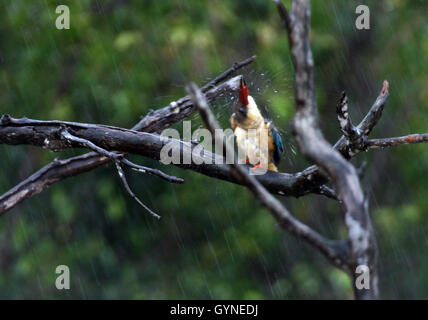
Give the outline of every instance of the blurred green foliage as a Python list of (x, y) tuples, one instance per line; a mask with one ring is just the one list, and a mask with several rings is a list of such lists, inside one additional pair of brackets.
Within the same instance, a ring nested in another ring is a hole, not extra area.
[[(168, 298), (265, 299), (352, 298), (350, 278), (326, 262), (315, 250), (280, 230), (271, 216), (241, 187), (137, 157), (130, 157), (136, 162), (159, 168), (185, 179), (185, 185), (173, 185), (152, 177), (129, 172), (129, 180), (134, 190), (149, 206), (163, 216), (156, 222), (125, 193), (111, 165), (59, 182), (0, 218), (0, 298), (91, 298), (164, 299)], [(0, 3), (0, 95), (1, 113), (43, 119), (54, 119), (107, 124), (129, 128), (151, 109), (159, 108), (184, 95), (184, 85), (192, 80), (202, 85), (236, 61), (257, 54), (257, 61), (243, 71), (252, 93), (287, 138), (286, 155), (279, 169), (289, 172), (300, 170), (309, 164), (295, 150), (287, 125), (293, 114), (293, 78), (287, 40), (273, 2), (261, 0), (88, 1), (19, 1), (5, 0)], [(428, 131), (427, 76), (428, 48), (427, 1), (404, 0), (365, 1), (371, 10), (371, 31), (358, 31), (355, 27), (355, 8), (361, 1), (313, 0), (311, 39), (316, 67), (317, 94), (323, 130), (332, 143), (340, 136), (334, 113), (340, 92), (345, 89), (349, 94), (351, 113), (356, 122), (360, 120), (378, 94), (383, 79), (389, 79), (391, 94), (383, 117), (372, 136), (383, 137)], [(383, 298), (427, 298), (428, 268), (428, 215), (428, 147), (423, 144), (370, 152), (359, 156), (353, 161), (358, 166), (365, 160), (369, 163), (363, 183), (370, 199), (371, 211), (379, 241), (380, 287)], [(67, 151), (57, 154), (31, 147), (1, 145), (0, 192), (4, 192), (55, 157), (65, 158), (84, 151)], [(301, 199), (282, 199), (299, 219), (332, 238), (344, 237), (346, 233), (338, 203), (316, 196), (309, 196)], [(55, 267), (62, 264), (70, 266), (71, 291), (55, 290)], [(55, 8), (60, 4), (70, 5), (71, 30), (57, 30)], [(212, 106), (223, 125), (227, 127), (233, 101), (225, 98)], [(193, 115), (194, 127), (200, 123), (198, 115)]]

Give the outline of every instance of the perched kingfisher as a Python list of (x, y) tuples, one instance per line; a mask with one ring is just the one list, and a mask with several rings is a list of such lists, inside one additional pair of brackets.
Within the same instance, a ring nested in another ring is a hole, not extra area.
[[(251, 162), (251, 157), (246, 156), (246, 162), (252, 164), (254, 168), (264, 167), (267, 158), (267, 170), (278, 171), (276, 165), (278, 165), (283, 149), (282, 139), (277, 129), (271, 121), (266, 121), (261, 114), (253, 98), (249, 95), (249, 91), (243, 79), (241, 79), (239, 96), (239, 100), (235, 107), (235, 111), (231, 117), (231, 126), (235, 136), (238, 147), (243, 154), (247, 155), (252, 152), (258, 160), (255, 164)], [(267, 148), (262, 148), (260, 144), (260, 138), (262, 133), (267, 134)], [(249, 135), (250, 129), (256, 130), (256, 134)]]

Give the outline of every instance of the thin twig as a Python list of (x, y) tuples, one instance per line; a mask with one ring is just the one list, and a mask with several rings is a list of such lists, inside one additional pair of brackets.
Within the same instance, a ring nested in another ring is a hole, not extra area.
[(238, 70), (248, 65), (253, 62), (256, 58), (256, 54), (252, 56), (239, 62), (235, 62), (231, 67), (202, 87), (201, 90), (204, 93), (213, 88), (221, 82), (226, 79)]
[[(159, 220), (160, 216), (154, 212), (143, 203), (133, 192), (130, 188), (123, 170), (121, 163), (123, 159), (124, 155), (119, 153), (110, 152), (96, 145), (90, 141), (73, 135), (65, 129), (61, 131), (61, 136), (68, 141), (80, 144), (98, 153), (103, 156), (110, 158), (114, 162), (119, 176), (126, 190), (130, 196), (148, 212)], [(140, 167), (128, 161), (123, 163), (130, 163), (135, 169)]]
[(346, 137), (352, 145), (361, 137), (359, 130), (353, 125), (349, 114), (348, 103), (348, 99), (346, 94), (343, 90), (341, 98), (338, 105), (336, 109), (337, 116), (340, 128), (345, 137)]
[(405, 136), (388, 138), (374, 139), (370, 139), (366, 141), (366, 146), (369, 148), (381, 148), (397, 146), (409, 144), (415, 144), (419, 143), (428, 142), (428, 133), (423, 133), (425, 134), (413, 134)]
[(389, 84), (387, 80), (384, 80), (382, 86), (381, 90), (376, 100), (370, 109), (370, 110), (361, 122), (358, 128), (361, 132), (362, 130), (364, 135), (368, 136), (372, 130), (376, 125), (380, 119), (385, 106), (386, 101), (389, 96)]
[(124, 158), (119, 162), (126, 165), (136, 171), (143, 173), (147, 173), (156, 176), (165, 180), (169, 182), (175, 183), (179, 183), (180, 184), (184, 182), (184, 179), (177, 177), (168, 175), (160, 170), (139, 165), (136, 164), (132, 162), (125, 158)]
[(66, 129), (62, 129), (61, 132), (61, 136), (65, 139), (70, 142), (74, 142), (83, 146), (105, 157), (107, 157), (114, 161), (120, 161), (121, 158), (123, 158), (123, 154), (112, 152), (110, 152), (98, 146), (92, 142), (86, 139), (80, 138), (69, 133)]
[(346, 154), (352, 157), (354, 155), (365, 149), (364, 143), (367, 138), (364, 133), (352, 124), (351, 118), (349, 113), (348, 102), (348, 98), (344, 90), (338, 105), (336, 109), (337, 117), (339, 124), (339, 126), (347, 141), (347, 149)]
[(141, 206), (153, 216), (158, 219), (162, 218), (145, 205), (132, 191), (127, 182), (126, 177), (119, 161), (115, 161), (115, 165), (119, 176), (126, 190), (133, 199)]
[(315, 192), (318, 194), (323, 195), (327, 197), (335, 200), (339, 200), (335, 191), (331, 188), (326, 185), (321, 185)]
[(160, 170), (138, 165), (126, 159), (124, 153), (110, 152), (104, 149), (99, 147), (87, 139), (83, 139), (76, 136), (72, 135), (66, 130), (62, 130), (61, 135), (66, 139), (80, 144), (97, 153), (114, 161), (118, 161), (125, 165), (129, 166), (134, 170), (139, 172), (153, 175), (172, 183), (183, 183), (184, 179), (173, 176), (168, 175)]
[[(273, 1), (277, 7), (279, 14), (282, 20), (287, 31), (287, 35), (291, 35), (291, 29), (292, 31), (291, 22), (291, 18), (288, 11), (281, 1), (279, 0), (273, 0)], [(291, 42), (291, 38), (289, 38), (290, 44)]]

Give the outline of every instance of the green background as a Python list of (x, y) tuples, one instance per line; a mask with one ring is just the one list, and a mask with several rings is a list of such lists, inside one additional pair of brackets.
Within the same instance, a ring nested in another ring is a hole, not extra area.
[[(279, 229), (274, 220), (244, 188), (139, 157), (130, 157), (134, 162), (158, 168), (185, 179), (184, 185), (174, 185), (153, 177), (127, 171), (133, 191), (149, 206), (163, 216), (160, 221), (153, 219), (126, 194), (111, 165), (59, 182), (0, 217), (0, 298), (109, 299), (115, 298), (144, 299), (300, 299), (353, 298), (348, 276), (332, 266), (315, 250)], [(279, 170), (295, 173), (309, 165), (296, 150), (289, 131), (289, 122), (293, 115), (293, 74), (287, 40), (274, 4), (269, 0), (83, 1), (32, 1), (2, 0), (0, 5), (0, 102), (2, 114), (48, 120), (56, 119), (131, 127), (151, 109), (160, 108), (185, 95), (185, 86), (190, 80), (202, 85), (237, 61), (256, 54), (258, 60), (243, 71), (252, 94), (283, 134), (286, 152)], [(376, 98), (384, 79), (389, 80), (391, 93), (382, 119), (370, 137), (385, 137), (428, 132), (427, 75), (428, 46), (427, 1), (402, 0), (365, 1), (371, 12), (370, 31), (358, 31), (355, 27), (355, 9), (362, 1), (314, 0), (313, 4), (311, 40), (316, 68), (317, 96), (323, 132), (333, 144), (340, 135), (334, 111), (341, 91), (346, 89), (354, 122), (359, 122)], [(357, 156), (353, 161), (359, 167), (365, 160), (369, 164), (362, 182), (369, 199), (379, 245), (380, 289), (382, 298), (428, 298), (428, 145), (421, 144), (373, 151)], [(0, 193), (4, 192), (56, 157), (64, 158), (86, 152), (78, 149), (55, 153), (35, 147), (0, 145)], [(284, 203), (296, 217), (331, 238), (342, 238), (347, 235), (338, 203), (312, 194), (300, 199), (282, 198)], [(55, 289), (55, 267), (62, 264), (70, 267), (71, 291)], [(71, 30), (55, 29), (56, 5), (70, 5)], [(224, 98), (212, 106), (225, 128), (233, 106), (232, 99)], [(200, 125), (199, 115), (190, 116), (194, 126)]]

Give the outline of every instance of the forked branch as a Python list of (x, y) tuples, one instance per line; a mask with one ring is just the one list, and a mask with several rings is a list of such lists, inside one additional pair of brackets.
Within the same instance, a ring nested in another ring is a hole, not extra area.
[[(23, 181), (2, 195), (0, 197), (0, 214), (9, 210), (24, 200), (43, 191), (46, 187), (69, 177), (78, 175), (94, 169), (109, 162), (110, 158), (101, 156), (94, 152), (62, 160), (57, 159), (39, 170)], [(165, 107), (155, 111), (151, 111), (132, 128), (133, 130), (151, 132), (159, 132), (163, 129), (185, 118), (195, 112), (195, 108), (192, 104), (188, 97), (183, 97)], [(237, 77), (224, 81), (237, 71), (253, 62), (257, 57), (253, 56), (242, 61), (234, 63), (231, 67), (205, 85), (202, 90), (207, 97), (208, 101), (212, 101), (227, 94), (235, 92), (239, 86), (239, 77)], [(156, 171), (146, 170), (152, 172)]]
[[(367, 208), (366, 201), (363, 194), (356, 169), (332, 146), (324, 138), (319, 127), (319, 122), (315, 95), (314, 72), (314, 66), (309, 37), (311, 9), (309, 0), (293, 0), (290, 14), (279, 1), (275, 1), (286, 27), (295, 73), (295, 96), (296, 114), (292, 123), (292, 131), (298, 146), (307, 159), (317, 164), (331, 179), (345, 211), (345, 220), (348, 230), (347, 242), (350, 249), (350, 254), (346, 264), (351, 276), (355, 278), (355, 270), (357, 266), (363, 265), (369, 268), (371, 277), (370, 289), (357, 289), (353, 280), (355, 297), (359, 299), (373, 299), (378, 297), (376, 253), (376, 242)], [(343, 97), (338, 114), (341, 127), (348, 145), (352, 143), (358, 133), (352, 125), (347, 110), (346, 96)]]

